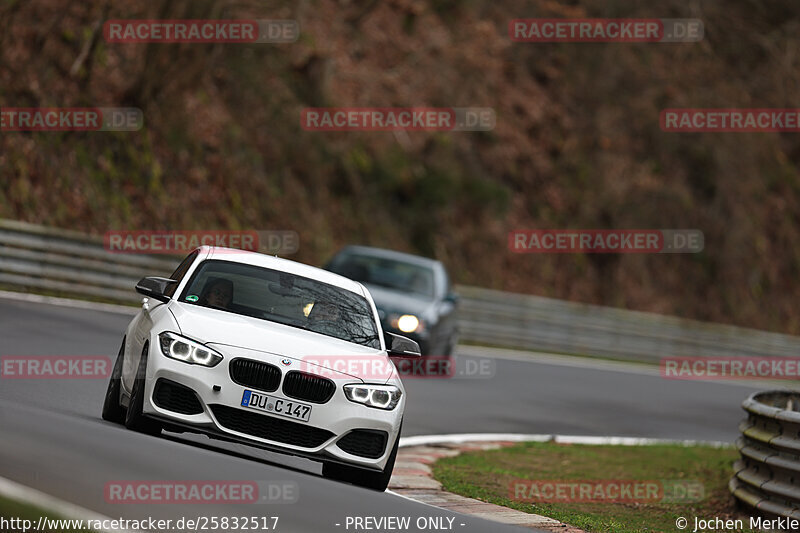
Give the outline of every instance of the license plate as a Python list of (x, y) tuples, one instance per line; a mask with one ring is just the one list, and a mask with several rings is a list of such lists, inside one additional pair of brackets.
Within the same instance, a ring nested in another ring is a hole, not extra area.
[(256, 391), (245, 390), (241, 402), (242, 406), (285, 417), (308, 422), (312, 407), (309, 405), (290, 400), (273, 397)]

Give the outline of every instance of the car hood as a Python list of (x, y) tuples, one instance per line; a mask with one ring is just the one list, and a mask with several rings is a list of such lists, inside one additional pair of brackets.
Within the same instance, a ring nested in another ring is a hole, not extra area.
[(364, 284), (368, 289), (377, 307), (381, 310), (388, 312), (395, 312), (413, 314), (420, 316), (425, 316), (430, 313), (435, 304), (432, 300), (406, 292), (386, 288), (381, 286), (370, 284)]
[[(360, 379), (364, 379), (364, 375), (356, 371), (342, 372), (340, 364), (343, 358), (356, 357), (366, 360), (374, 358), (385, 360), (389, 359), (385, 352), (293, 327), (223, 311), (176, 302), (169, 307), (180, 329), (180, 334), (205, 344), (229, 346), (266, 353), (325, 367), (336, 372)], [(346, 368), (351, 371), (359, 365), (351, 365)], [(390, 375), (385, 381), (391, 379)]]

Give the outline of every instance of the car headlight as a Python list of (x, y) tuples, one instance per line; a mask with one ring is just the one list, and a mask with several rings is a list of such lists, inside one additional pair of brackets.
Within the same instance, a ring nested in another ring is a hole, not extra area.
[(390, 326), (405, 333), (420, 332), (424, 331), (424, 324), (417, 316), (410, 314), (399, 315), (395, 314), (390, 316)]
[(391, 385), (353, 384), (343, 386), (344, 394), (350, 401), (363, 404), (370, 407), (387, 410), (393, 410), (397, 405), (402, 395), (402, 393), (398, 387)]
[(223, 358), (221, 354), (197, 342), (170, 332), (164, 332), (159, 335), (160, 346), (162, 353), (167, 357), (191, 364), (196, 364), (209, 367), (217, 365)]

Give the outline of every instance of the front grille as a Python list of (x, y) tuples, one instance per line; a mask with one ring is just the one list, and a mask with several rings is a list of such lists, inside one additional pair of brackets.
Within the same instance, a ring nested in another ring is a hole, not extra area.
[(345, 452), (358, 456), (369, 458), (376, 459), (382, 456), (386, 447), (388, 437), (387, 433), (383, 431), (363, 429), (357, 429), (350, 432), (338, 441), (337, 446)]
[(221, 405), (210, 405), (211, 410), (220, 425), (228, 429), (256, 437), (306, 448), (316, 448), (334, 436), (332, 432), (303, 424), (266, 415), (257, 414), (240, 409)]
[(158, 407), (175, 412), (188, 415), (199, 414), (203, 412), (203, 407), (196, 394), (191, 388), (160, 377), (156, 383), (153, 398), (154, 402)]
[(277, 390), (279, 386), (281, 378), (281, 370), (276, 366), (263, 362), (242, 358), (232, 360), (229, 367), (229, 372), (232, 380), (236, 383), (243, 386), (267, 392), (273, 392)]
[(336, 388), (334, 382), (329, 379), (298, 371), (289, 371), (284, 378), (283, 391), (286, 396), (315, 403), (325, 403), (330, 400), (334, 393)]

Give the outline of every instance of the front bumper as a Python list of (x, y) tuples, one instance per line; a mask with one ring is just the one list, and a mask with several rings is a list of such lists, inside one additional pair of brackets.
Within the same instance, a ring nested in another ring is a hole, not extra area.
[[(361, 383), (360, 380), (341, 374), (341, 378), (333, 379), (336, 389), (330, 400), (321, 404), (289, 398), (283, 393), (282, 384), (287, 371), (298, 368), (299, 362), (294, 359), (289, 367), (280, 363), (287, 359), (276, 355), (247, 349), (214, 345), (225, 357), (217, 366), (211, 368), (188, 364), (167, 357), (153, 349), (148, 360), (143, 413), (187, 430), (207, 434), (214, 437), (243, 442), (275, 451), (322, 461), (331, 461), (374, 470), (383, 470), (399, 432), (405, 401), (405, 392), (397, 407), (389, 412), (348, 401), (341, 387), (349, 383)], [(271, 364), (282, 370), (281, 385), (276, 391), (263, 393), (275, 398), (301, 402), (312, 406), (308, 423), (273, 415), (241, 406), (244, 391), (257, 389), (240, 385), (231, 380), (229, 365), (235, 358), (244, 358)], [(203, 410), (198, 414), (184, 414), (158, 406), (152, 397), (158, 380), (168, 380), (193, 390)], [(384, 431), (387, 435), (383, 453), (377, 458), (363, 457), (343, 450), (337, 443), (354, 430)], [(240, 419), (250, 420), (255, 416), (269, 428), (278, 427), (275, 439), (261, 431), (248, 433)], [(292, 444), (282, 437), (287, 427), (295, 434), (312, 433), (320, 444)], [(158, 346), (157, 339), (151, 339), (151, 346)]]

